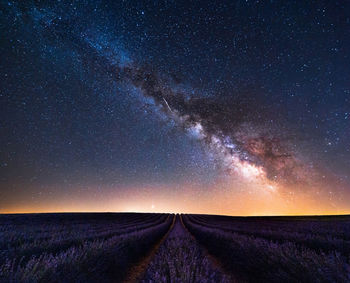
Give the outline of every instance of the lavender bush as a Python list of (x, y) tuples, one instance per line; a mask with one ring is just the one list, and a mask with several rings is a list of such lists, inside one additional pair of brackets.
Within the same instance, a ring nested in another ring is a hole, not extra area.
[[(251, 282), (350, 282), (350, 271), (349, 258), (335, 251), (326, 253), (321, 251), (311, 249), (300, 244), (297, 244), (292, 241), (275, 241), (248, 234), (230, 231), (226, 224), (216, 224), (211, 221), (212, 217), (208, 217), (207, 224), (205, 221), (206, 217), (202, 216), (200, 221), (195, 221), (197, 216), (185, 216), (184, 219), (186, 226), (201, 244), (205, 245), (211, 253), (219, 258), (232, 273), (237, 274)], [(242, 232), (245, 223), (241, 223), (240, 230)], [(293, 221), (285, 224), (293, 227)], [(284, 234), (280, 233), (283, 239)], [(245, 220), (249, 222), (249, 218)], [(253, 227), (248, 225), (250, 229)]]
[[(336, 217), (237, 217), (198, 215), (177, 216), (169, 233), (174, 216), (165, 214), (51, 214), (29, 215), (0, 215), (0, 282), (121, 282), (130, 276), (131, 267), (137, 266), (150, 253), (154, 256), (141, 276), (141, 282), (310, 282), (350, 282), (350, 218), (346, 216)], [(168, 232), (167, 236), (157, 249), (153, 249)], [(216, 259), (208, 256), (203, 247), (207, 249)], [(145, 260), (140, 266), (144, 266)]]
[(324, 217), (268, 217), (260, 218), (256, 217), (248, 218), (243, 218), (219, 216), (190, 215), (192, 222), (214, 228), (219, 228), (224, 231), (262, 238), (272, 241), (281, 243), (286, 242), (292, 242), (297, 245), (304, 246), (319, 252), (337, 252), (346, 256), (350, 256), (350, 221), (348, 217)]
[[(137, 225), (131, 230), (126, 229), (124, 234), (121, 234), (119, 229), (117, 229), (118, 233), (109, 235), (108, 237), (100, 237), (98, 233), (94, 239), (92, 235), (86, 234), (90, 230), (86, 227), (75, 234), (80, 240), (74, 245), (68, 247), (64, 246), (61, 251), (56, 251), (53, 253), (43, 250), (41, 254), (36, 254), (28, 259), (24, 256), (19, 260), (17, 254), (12, 258), (7, 256), (0, 268), (0, 282), (98, 282), (113, 282), (122, 280), (125, 277), (127, 269), (131, 266), (153, 246), (168, 230), (172, 220), (169, 215), (143, 215), (144, 221), (142, 222), (136, 221)], [(82, 241), (84, 234), (91, 238)], [(153, 220), (153, 224), (146, 221), (149, 217)], [(58, 236), (53, 236), (56, 239), (65, 239)], [(40, 245), (40, 241), (33, 242)], [(23, 248), (23, 244), (19, 246)]]
[[(10, 236), (3, 233), (2, 244), (0, 252), (0, 265), (6, 258), (19, 259), (24, 262), (33, 256), (38, 256), (43, 253), (48, 253), (55, 254), (74, 246), (84, 243), (82, 242), (107, 239), (111, 237), (147, 228), (163, 222), (169, 216), (165, 215), (142, 215), (140, 219), (136, 219), (131, 215), (125, 215), (125, 218), (131, 217), (130, 223), (117, 222), (113, 219), (107, 224), (102, 214), (101, 223), (96, 224), (87, 216), (84, 224), (74, 222), (74, 216), (68, 215), (63, 223), (56, 222), (56, 226), (51, 224), (47, 227), (42, 222), (34, 226), (27, 224), (28, 235), (25, 231), (25, 225), (21, 225), (20, 229), (16, 227), (9, 231)], [(36, 231), (33, 231), (33, 226)]]
[(179, 216), (177, 216), (174, 226), (169, 235), (160, 247), (154, 258), (149, 265), (141, 282), (223, 282), (231, 282), (230, 278), (213, 265), (205, 255), (195, 240), (184, 227), (182, 224)]

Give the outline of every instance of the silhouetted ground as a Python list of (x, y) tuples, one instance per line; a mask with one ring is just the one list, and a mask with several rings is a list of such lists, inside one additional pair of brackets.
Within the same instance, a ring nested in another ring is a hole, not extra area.
[(224, 282), (350, 282), (350, 216), (308, 216), (286, 217), (237, 217), (206, 215), (188, 215), (176, 216), (167, 214), (115, 213), (66, 213), (62, 214), (44, 214), (0, 215), (0, 282), (124, 282)]

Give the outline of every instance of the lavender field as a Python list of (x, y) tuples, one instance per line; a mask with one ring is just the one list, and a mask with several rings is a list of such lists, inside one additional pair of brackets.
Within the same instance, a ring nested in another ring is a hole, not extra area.
[(68, 213), (65, 214), (0, 215), (0, 282), (350, 282), (350, 216), (301, 217), (237, 217), (202, 215), (147, 214), (135, 213)]

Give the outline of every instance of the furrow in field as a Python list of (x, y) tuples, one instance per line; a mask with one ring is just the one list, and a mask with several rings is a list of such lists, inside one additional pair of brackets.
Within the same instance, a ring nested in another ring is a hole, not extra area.
[(293, 242), (276, 242), (261, 238), (237, 233), (228, 232), (218, 228), (214, 228), (209, 225), (197, 223), (191, 220), (191, 216), (185, 215), (184, 220), (186, 226), (201, 244), (205, 246), (213, 255), (220, 259), (227, 271), (240, 276), (250, 282), (349, 282), (350, 268), (348, 258), (334, 251), (329, 253), (319, 253), (304, 246), (297, 245)]
[(141, 258), (139, 262), (132, 267), (130, 269), (127, 274), (126, 278), (124, 282), (126, 283), (130, 283), (139, 282), (144, 274), (148, 266), (153, 259), (157, 252), (159, 248), (168, 237), (174, 226), (176, 218), (175, 214), (173, 217), (172, 224), (167, 232), (150, 250), (143, 258)]
[(161, 222), (149, 227), (129, 233), (112, 237), (107, 239), (101, 239), (90, 241), (84, 241), (81, 245), (72, 247), (55, 254), (49, 254), (45, 253), (37, 257), (34, 257), (24, 264), (20, 264), (12, 259), (8, 259), (4, 264), (0, 266), (0, 282), (104, 282), (120, 282), (125, 278), (127, 270), (136, 262), (168, 231), (171, 224), (171, 220), (169, 216)]
[(180, 216), (176, 216), (174, 225), (168, 236), (160, 246), (154, 257), (148, 266), (140, 281), (141, 282), (232, 282), (232, 278), (225, 274), (208, 258), (203, 250), (196, 241), (185, 228), (182, 223)]

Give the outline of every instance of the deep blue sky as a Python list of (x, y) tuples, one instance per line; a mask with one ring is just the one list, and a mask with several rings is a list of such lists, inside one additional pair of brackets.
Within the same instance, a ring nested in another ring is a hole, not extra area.
[[(263, 167), (270, 182), (273, 175), (284, 184), (296, 181), (285, 172), (296, 165), (291, 165), (281, 173), (267, 151), (266, 140), (273, 136), (274, 148), (281, 147), (306, 167), (317, 171), (315, 175), (323, 177), (340, 199), (349, 195), (350, 153), (350, 11), (349, 1), (247, 1), (160, 1), (1, 1), (0, 124), (0, 211), (20, 209), (26, 202), (39, 206), (49, 198), (73, 195), (83, 202), (87, 191), (101, 197), (108, 192), (126, 192), (132, 187), (155, 186), (154, 194), (190, 184), (195, 184), (202, 188), (199, 193), (204, 195), (217, 183), (222, 171), (217, 150), (213, 155), (212, 142), (195, 140), (189, 133), (189, 126), (180, 123), (165, 111), (163, 97), (169, 100), (170, 108), (183, 117), (191, 115), (191, 123), (200, 122), (205, 128), (207, 136), (230, 137), (232, 142), (239, 147), (239, 158)], [(253, 134), (264, 142), (265, 154), (256, 154), (246, 142)], [(146, 92), (150, 80), (145, 79), (145, 73), (156, 74), (152, 87), (169, 89), (160, 96)], [(142, 83), (137, 79), (117, 75), (126, 66), (131, 66), (133, 75), (140, 69)], [(178, 102), (168, 96), (169, 90), (192, 99), (199, 99), (199, 103)], [(243, 133), (244, 138), (234, 140)]]

